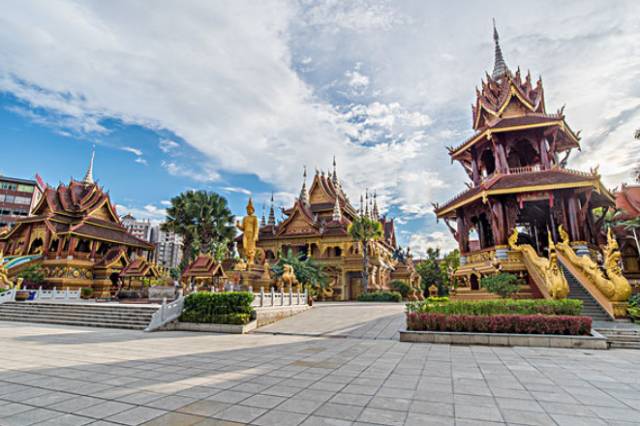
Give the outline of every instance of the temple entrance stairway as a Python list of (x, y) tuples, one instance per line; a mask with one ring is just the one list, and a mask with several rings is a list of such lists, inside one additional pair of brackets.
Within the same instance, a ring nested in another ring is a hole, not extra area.
[(583, 304), (582, 314), (591, 317), (595, 321), (613, 321), (607, 313), (597, 302), (591, 295), (579, 282), (577, 278), (560, 262), (558, 263), (564, 274), (570, 289), (568, 297), (570, 299), (582, 300)]
[[(468, 287), (458, 287), (455, 295), (450, 295), (450, 300), (463, 301), (492, 300), (501, 299), (498, 295), (487, 291), (482, 287), (476, 291)], [(526, 284), (521, 286), (514, 298), (519, 299), (530, 299), (535, 298), (530, 285)]]
[(603, 326), (599, 327), (597, 323), (594, 327), (597, 331), (606, 337), (610, 345), (610, 348), (629, 349), (640, 349), (640, 329), (636, 328), (611, 328)]
[(11, 321), (43, 323), (82, 326), (144, 330), (148, 325), (154, 312), (158, 311), (158, 306), (125, 305), (111, 304), (81, 303), (27, 302), (7, 302), (0, 305), (0, 321)]

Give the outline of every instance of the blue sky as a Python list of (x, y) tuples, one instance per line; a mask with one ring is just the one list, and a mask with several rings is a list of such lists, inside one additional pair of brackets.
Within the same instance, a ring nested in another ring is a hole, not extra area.
[(377, 191), (383, 210), (397, 218), (400, 241), (421, 254), (428, 246), (453, 247), (454, 243), (444, 225), (436, 223), (430, 203), (444, 201), (465, 188), (462, 167), (450, 164), (445, 146), (458, 144), (471, 133), (470, 105), (480, 80), (493, 64), (492, 16), (497, 20), (507, 65), (542, 75), (549, 112), (566, 105), (567, 120), (574, 129), (582, 129), (582, 151), (571, 156), (569, 167), (586, 169), (598, 165), (609, 188), (629, 180), (638, 158), (638, 144), (632, 140), (633, 130), (640, 125), (640, 4), (635, 1), (538, 1), (534, 9), (530, 1), (461, 2), (377, 1), (302, 1), (154, 2), (153, 9), (143, 2), (101, 1), (13, 2), (4, 7), (0, 22), (0, 174), (30, 178), (37, 172), (52, 185), (84, 174), (92, 147), (96, 145), (95, 175), (124, 212), (160, 221), (167, 200), (184, 189), (208, 189), (227, 196), (235, 213), (241, 214), (248, 194), (252, 194), (260, 206), (274, 191), (278, 205), (289, 205), (300, 190), (302, 167), (328, 169), (335, 154), (339, 173), (352, 201), (366, 188)]

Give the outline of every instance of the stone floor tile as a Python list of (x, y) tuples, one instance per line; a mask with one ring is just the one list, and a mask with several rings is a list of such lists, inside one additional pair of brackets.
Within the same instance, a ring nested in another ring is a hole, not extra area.
[(543, 412), (528, 411), (511, 409), (501, 409), (502, 416), (507, 423), (514, 424), (519, 424), (537, 426), (542, 426), (555, 425), (555, 423), (550, 416)]
[(43, 422), (37, 423), (37, 426), (82, 426), (91, 423), (95, 422), (95, 419), (73, 415), (74, 414), (64, 414), (49, 420)]
[(245, 423), (242, 423), (224, 420), (219, 419), (207, 418), (209, 419), (205, 419), (198, 423), (193, 426), (246, 426)]
[(640, 411), (635, 410), (628, 408), (595, 407), (590, 407), (598, 416), (606, 420), (614, 420), (636, 422), (640, 421)]
[(453, 404), (436, 402), (423, 401), (413, 400), (408, 410), (412, 413), (426, 414), (438, 416), (449, 417), (453, 417), (454, 413), (453, 408)]
[(362, 395), (343, 393), (342, 392), (335, 395), (329, 402), (350, 405), (366, 406), (373, 397), (368, 395)]
[(263, 426), (296, 426), (300, 424), (307, 416), (307, 414), (303, 414), (277, 410), (278, 409), (269, 411), (258, 418), (252, 421), (252, 424)]
[(167, 396), (159, 393), (144, 391), (139, 392), (135, 392), (124, 396), (113, 398), (118, 401), (138, 405), (146, 405), (150, 402), (161, 398)]
[(352, 423), (349, 421), (331, 418), (322, 417), (313, 415), (307, 418), (300, 426), (350, 426)]
[(53, 419), (62, 416), (62, 413), (42, 408), (36, 408), (31, 410), (25, 411), (5, 417), (0, 418), (0, 424), (3, 426), (26, 426)]
[(139, 406), (107, 418), (106, 420), (133, 426), (139, 425), (158, 417), (167, 413), (167, 411), (148, 407)]
[(12, 402), (8, 402), (7, 404), (0, 406), (0, 418), (9, 416), (23, 412), (28, 411), (33, 409), (33, 407), (26, 405)]
[(454, 409), (456, 420), (457, 418), (492, 421), (503, 421), (500, 411), (495, 407), (479, 405), (461, 404), (456, 403)]
[(407, 414), (407, 418), (405, 422), (405, 426), (452, 426), (456, 423), (453, 417), (446, 417), (435, 415), (412, 412)]
[(176, 412), (170, 412), (155, 418), (145, 423), (144, 422), (144, 426), (192, 426), (197, 424), (201, 422), (207, 418), (204, 417), (187, 414)]
[(214, 415), (215, 418), (225, 420), (244, 423), (249, 423), (263, 414), (267, 412), (267, 410), (262, 408), (245, 406), (241, 405), (234, 405)]
[(144, 404), (144, 405), (155, 408), (166, 410), (175, 410), (190, 404), (196, 401), (194, 398), (176, 395), (170, 395), (157, 399), (153, 400)]
[(307, 414), (311, 413), (321, 406), (324, 403), (321, 401), (313, 401), (299, 398), (295, 397), (290, 399), (289, 399), (281, 404), (278, 409), (286, 411), (298, 413)]
[(176, 395), (190, 397), (197, 399), (202, 399), (210, 397), (220, 392), (220, 389), (213, 388), (204, 386), (196, 386), (198, 387), (193, 387), (181, 390), (177, 392), (176, 391)]
[(277, 396), (267, 395), (257, 394), (259, 395), (254, 395), (242, 401), (242, 405), (252, 406), (262, 408), (266, 408), (270, 409), (275, 407), (281, 403), (286, 400), (286, 398)]
[(538, 404), (540, 404), (546, 412), (551, 414), (568, 415), (578, 416), (585, 417), (597, 417), (596, 413), (590, 408), (584, 405), (559, 403), (553, 402), (542, 401)]
[(370, 408), (366, 407), (357, 420), (364, 422), (368, 422), (393, 426), (402, 426), (408, 413), (401, 411), (393, 411), (384, 409)]
[(496, 401), (500, 409), (510, 409), (528, 411), (540, 412), (544, 412), (544, 410), (540, 404), (533, 400), (518, 399), (508, 398), (496, 398)]
[(51, 408), (56, 410), (69, 413), (74, 413), (78, 411), (104, 402), (104, 400), (96, 398), (84, 396), (76, 396), (76, 397), (62, 401), (63, 402), (55, 403)]
[(554, 421), (560, 426), (604, 426), (608, 425), (608, 422), (600, 418), (596, 417), (588, 417), (578, 416), (567, 414), (550, 414)]
[(314, 412), (314, 415), (325, 417), (341, 419), (355, 421), (358, 417), (365, 407), (353, 405), (347, 405), (332, 403), (326, 403)]
[(231, 406), (231, 404), (225, 403), (219, 401), (205, 400), (200, 400), (187, 405), (180, 408), (177, 411), (188, 414), (197, 415), (207, 417), (212, 416), (218, 413)]
[(300, 387), (288, 386), (277, 384), (266, 389), (261, 392), (263, 394), (278, 396), (285, 397), (291, 397), (304, 389)]
[(82, 416), (90, 417), (98, 419), (104, 419), (134, 407), (133, 405), (114, 401), (106, 401), (74, 412), (74, 414)]
[(215, 394), (207, 398), (207, 400), (216, 401), (232, 404), (238, 403), (254, 395), (253, 393), (243, 392), (231, 390), (226, 390)]
[(396, 398), (375, 396), (369, 403), (367, 407), (389, 410), (403, 411), (407, 411), (411, 405), (412, 400), (403, 398)]

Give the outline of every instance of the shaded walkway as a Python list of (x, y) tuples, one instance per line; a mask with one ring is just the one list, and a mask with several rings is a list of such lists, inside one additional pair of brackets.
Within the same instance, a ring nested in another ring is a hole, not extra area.
[(404, 304), (388, 303), (325, 302), (315, 303), (313, 308), (305, 312), (258, 329), (255, 333), (311, 336), (318, 337), (347, 337), (351, 338), (395, 340), (399, 339), (398, 330), (404, 327)]

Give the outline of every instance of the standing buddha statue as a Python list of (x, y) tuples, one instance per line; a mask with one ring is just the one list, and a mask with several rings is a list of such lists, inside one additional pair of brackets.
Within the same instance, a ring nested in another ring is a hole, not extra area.
[(236, 223), (236, 227), (243, 232), (243, 250), (249, 266), (253, 265), (256, 252), (256, 243), (259, 237), (259, 228), (258, 219), (255, 215), (255, 210), (251, 199), (250, 197), (246, 209), (247, 215), (242, 220), (242, 222), (238, 221)]

